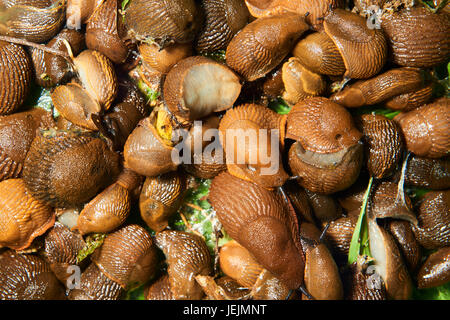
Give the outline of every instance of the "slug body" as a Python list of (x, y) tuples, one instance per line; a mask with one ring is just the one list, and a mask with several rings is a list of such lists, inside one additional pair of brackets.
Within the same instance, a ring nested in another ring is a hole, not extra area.
[(308, 26), (303, 17), (293, 14), (285, 14), (285, 15), (266, 17), (257, 19), (243, 28), (232, 40), (229, 44), (226, 50), (226, 63), (247, 81), (253, 81), (263, 77), (278, 65), (287, 55), (292, 49), (298, 39), (304, 32), (308, 30)]
[(213, 179), (209, 195), (209, 199), (220, 221), (229, 235), (251, 253), (262, 266), (278, 278), (290, 289), (296, 289), (303, 284), (304, 258), (299, 237), (297, 219), (292, 207), (284, 202), (282, 197), (253, 183), (235, 177), (227, 173), (221, 173)]

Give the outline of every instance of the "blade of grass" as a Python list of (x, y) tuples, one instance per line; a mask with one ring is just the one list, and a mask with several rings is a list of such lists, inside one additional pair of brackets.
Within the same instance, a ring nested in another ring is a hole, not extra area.
[(352, 238), (349, 251), (348, 259), (348, 263), (351, 264), (356, 262), (359, 255), (365, 255), (370, 256), (370, 252), (368, 244), (368, 230), (366, 218), (366, 210), (369, 197), (373, 182), (373, 177), (371, 177), (368, 186), (364, 195), (363, 201), (358, 219)]

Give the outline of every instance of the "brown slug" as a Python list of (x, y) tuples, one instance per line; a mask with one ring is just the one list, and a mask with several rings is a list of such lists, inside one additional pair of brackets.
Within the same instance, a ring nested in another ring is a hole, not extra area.
[(86, 31), (86, 44), (89, 49), (99, 51), (116, 64), (120, 64), (125, 62), (129, 55), (129, 49), (125, 43), (119, 36), (124, 33), (124, 28), (121, 17), (118, 12), (119, 4), (117, 0), (104, 0), (92, 14), (87, 22)]
[(119, 173), (119, 156), (108, 149), (106, 143), (90, 134), (51, 130), (38, 133), (31, 146), (24, 163), (23, 172), (23, 178), (27, 189), (33, 197), (55, 207), (70, 207), (77, 206), (88, 201), (100, 191), (111, 183)]
[(27, 153), (30, 148), (32, 142), (36, 135), (36, 130), (40, 129), (47, 129), (53, 127), (55, 124), (51, 114), (41, 109), (34, 109), (30, 111), (16, 113), (5, 116), (0, 116), (0, 181), (12, 178), (19, 178), (21, 175), (24, 161)]
[[(224, 228), (231, 238), (235, 240), (250, 252), (261, 265), (284, 283), (290, 289), (296, 290), (303, 284), (304, 258), (299, 238), (298, 223), (295, 213), (291, 205), (285, 202), (279, 194), (261, 187), (254, 183), (243, 180), (233, 176), (225, 171), (214, 178), (210, 189), (209, 200)], [(279, 258), (273, 260), (275, 256)]]
[(0, 115), (6, 115), (15, 112), (25, 101), (30, 89), (33, 75), (33, 68), (31, 60), (24, 48), (18, 45), (1, 41), (0, 42)]
[(292, 106), (304, 99), (310, 97), (323, 95), (326, 90), (326, 82), (321, 75), (310, 71), (307, 67), (303, 66), (298, 58), (293, 57), (283, 64), (282, 71), (282, 78), (284, 86), (284, 90), (282, 97), (288, 104)]
[(403, 9), (386, 16), (381, 22), (381, 26), (388, 40), (393, 62), (402, 66), (425, 68), (436, 66), (447, 61), (450, 55), (450, 39), (448, 35), (450, 28), (450, 16), (447, 12), (432, 13), (425, 8), (419, 7), (407, 8)]
[(46, 234), (44, 242), (44, 250), (43, 255), (50, 265), (50, 267), (56, 276), (61, 282), (66, 283), (67, 280), (72, 274), (70, 267), (78, 264), (77, 257), (78, 253), (84, 248), (86, 244), (81, 235), (72, 231), (60, 222), (55, 222), (53, 228)]
[(186, 43), (192, 41), (201, 23), (200, 12), (194, 0), (133, 0), (128, 3), (125, 9), (124, 17), (125, 23), (129, 37), (135, 40), (145, 42), (152, 41), (156, 43), (162, 48), (171, 42), (182, 43)]
[(3, 14), (7, 16), (7, 21), (0, 23), (0, 34), (25, 39), (32, 42), (41, 43), (48, 41), (58, 33), (63, 26), (65, 22), (66, 4), (66, 0), (35, 0), (31, 1), (27, 0), (1, 0), (0, 5), (4, 11)]
[(357, 223), (358, 217), (353, 215), (348, 216), (339, 218), (330, 222), (330, 224), (325, 234), (324, 238), (326, 242), (329, 246), (334, 257), (336, 261), (339, 265), (347, 263), (348, 256), (351, 240)]
[(342, 216), (342, 208), (333, 196), (316, 193), (305, 189), (305, 193), (307, 201), (311, 207), (313, 214), (314, 218), (322, 225), (326, 224), (337, 219)]
[(101, 247), (97, 248), (90, 258), (106, 277), (117, 283), (124, 289), (129, 289), (142, 284), (149, 280), (155, 273), (158, 267), (159, 261), (159, 257), (157, 253), (157, 249), (151, 237), (145, 229), (137, 225), (128, 225), (107, 235)]
[(124, 157), (125, 161), (124, 166), (141, 175), (151, 177), (155, 176), (176, 170), (178, 164), (173, 162), (172, 157), (173, 147), (165, 142), (158, 133), (154, 125), (155, 123), (155, 115), (153, 112), (149, 117), (145, 118), (139, 122), (137, 126), (131, 133), (126, 141), (124, 148)]
[[(342, 75), (346, 78), (363, 79), (369, 78), (379, 73), (387, 60), (387, 42), (382, 31), (378, 29), (369, 29), (364, 18), (355, 13), (341, 9), (336, 9), (331, 11), (325, 16), (323, 24), (324, 29), (323, 33), (316, 35), (311, 35), (298, 43), (294, 50), (294, 54), (306, 68), (311, 66), (313, 72), (334, 75)], [(340, 58), (337, 53), (339, 51)]]
[(287, 181), (283, 187), (284, 190), (291, 203), (295, 210), (297, 217), (300, 222), (308, 222), (314, 224), (315, 222), (315, 214), (314, 209), (315, 211), (314, 205), (310, 205), (308, 195), (306, 190), (301, 187), (294, 181)]
[(408, 93), (415, 92), (423, 87), (424, 79), (423, 71), (416, 68), (394, 68), (369, 79), (358, 81), (346, 87), (341, 91), (332, 95), (330, 99), (335, 102), (340, 104), (346, 107), (353, 108), (381, 103), (395, 97)]
[(150, 228), (157, 232), (164, 230), (168, 225), (168, 220), (179, 208), (183, 199), (187, 185), (186, 175), (178, 171), (175, 171), (153, 177), (147, 177), (142, 188), (139, 200), (139, 206), (141, 217)]
[(162, 49), (156, 44), (141, 43), (139, 46), (139, 52), (144, 64), (153, 69), (163, 74), (167, 74), (174, 65), (180, 61), (193, 55), (193, 50), (192, 43), (174, 44), (169, 46)]
[(130, 170), (124, 169), (122, 173), (118, 176), (117, 181), (95, 196), (83, 209), (80, 213), (74, 230), (78, 230), (79, 233), (83, 235), (91, 233), (108, 233), (114, 230), (123, 224), (129, 215), (132, 207), (132, 199), (133, 191), (140, 185), (142, 178)]
[(97, 101), (105, 110), (109, 109), (112, 103), (117, 96), (118, 86), (116, 73), (112, 62), (106, 56), (99, 52), (94, 50), (85, 50), (72, 60), (79, 79), (83, 87), (91, 97)]
[(66, 24), (69, 29), (80, 29), (82, 25), (86, 24), (86, 23), (94, 12), (105, 0), (67, 0), (66, 19)]
[(172, 114), (183, 119), (194, 120), (205, 117), (215, 112), (219, 112), (231, 108), (241, 92), (241, 85), (238, 77), (230, 68), (211, 59), (201, 56), (192, 56), (179, 61), (168, 73), (163, 84), (163, 93), (165, 105)]
[[(405, 185), (428, 189), (437, 190), (450, 189), (450, 159), (448, 158), (433, 159), (412, 155), (408, 161), (405, 176)], [(393, 181), (398, 182), (400, 174), (395, 174)]]
[(431, 158), (439, 158), (448, 155), (450, 151), (450, 98), (443, 97), (429, 104), (420, 107), (406, 113), (401, 113), (394, 117), (394, 121), (398, 122), (404, 135), (407, 149), (416, 155)]
[(53, 209), (44, 203), (34, 197), (28, 192), (22, 179), (9, 179), (0, 182), (0, 248), (7, 247), (17, 250), (22, 250), (28, 247), (35, 238), (43, 234), (55, 224), (55, 215)]
[(118, 300), (123, 292), (122, 287), (117, 283), (107, 277), (102, 272), (94, 263), (91, 263), (81, 275), (80, 284), (80, 289), (73, 289), (69, 292), (68, 299), (71, 300)]
[(419, 289), (435, 287), (446, 284), (450, 281), (450, 247), (446, 247), (438, 250), (430, 255), (424, 263), (419, 271), (417, 278), (418, 278), (418, 287)]
[[(33, 47), (31, 55), (34, 67), (35, 78), (38, 85), (45, 87), (52, 87), (69, 79), (71, 75), (71, 66), (67, 59), (61, 56), (45, 52)], [(74, 55), (78, 55), (86, 47), (85, 42), (85, 37), (83, 33), (74, 30), (64, 29), (53, 38), (46, 44), (47, 47), (67, 53), (67, 48), (64, 41), (68, 42)]]
[(226, 160), (228, 172), (235, 176), (248, 181), (252, 181), (264, 187), (269, 188), (282, 186), (288, 178), (288, 176), (281, 164), (281, 146), (284, 140), (286, 117), (280, 115), (268, 108), (260, 105), (252, 104), (243, 104), (227, 111), (224, 117), (221, 119), (219, 127), (221, 144), (226, 151)]
[(306, 288), (314, 299), (319, 300), (342, 300), (344, 296), (343, 284), (342, 283), (337, 265), (325, 244), (320, 241), (320, 231), (316, 228), (314, 224), (308, 223), (302, 223), (300, 226), (300, 232), (302, 241), (302, 245), (305, 255), (305, 272), (304, 276)]
[(289, 165), (299, 184), (309, 191), (325, 194), (330, 194), (347, 188), (355, 182), (359, 174), (362, 164), (363, 149), (359, 141), (362, 135), (355, 127), (350, 113), (344, 108), (326, 98), (320, 97), (312, 97), (304, 100), (295, 105), (288, 114), (287, 121), (286, 138), (292, 139), (296, 141), (289, 149)]
[(369, 217), (368, 222), (369, 243), (372, 257), (374, 258), (374, 269), (380, 276), (382, 278), (385, 285), (387, 296), (396, 300), (406, 300), (410, 298), (412, 293), (413, 287), (412, 281), (398, 247), (393, 237), (382, 227), (378, 225), (376, 220)]
[(165, 230), (156, 234), (156, 244), (165, 254), (168, 265), (168, 273), (170, 286), (174, 299), (179, 300), (196, 300), (200, 299), (204, 296), (204, 292), (196, 281), (194, 276), (201, 275), (210, 275), (212, 271), (212, 262), (209, 250), (205, 243), (204, 239), (194, 234), (181, 231), (169, 230)]
[(246, 249), (234, 240), (232, 240), (221, 247), (219, 253), (220, 270), (226, 275), (237, 281), (237, 283), (245, 288), (252, 288), (255, 284), (260, 274), (264, 269), (262, 265), (260, 265), (247, 249)]
[(427, 193), (422, 200), (417, 211), (417, 215), (418, 225), (413, 227), (416, 239), (425, 249), (436, 249), (441, 247), (450, 246), (450, 190), (445, 190), (443, 191), (432, 191)]
[(249, 17), (249, 13), (247, 8), (242, 0), (201, 0), (201, 6), (205, 13), (205, 21), (197, 36), (196, 43), (196, 48), (198, 52), (211, 52), (225, 49), (235, 34), (243, 28), (247, 24)]
[(416, 239), (414, 234), (410, 223), (406, 221), (396, 220), (392, 220), (388, 222), (387, 230), (392, 234), (397, 244), (401, 250), (406, 263), (410, 271), (413, 272), (417, 269), (421, 261), (422, 255), (422, 251), (421, 247)]
[(404, 148), (404, 143), (402, 133), (400, 128), (396, 122), (381, 115), (368, 115), (370, 114), (360, 116), (362, 130), (366, 144), (365, 147), (367, 160), (366, 161), (366, 166), (371, 176), (378, 179), (386, 177), (392, 174), (397, 168), (401, 159)]
[(174, 300), (174, 298), (172, 292), (170, 288), (169, 276), (166, 274), (164, 274), (149, 286), (145, 291), (145, 299), (148, 300)]
[(249, 290), (243, 288), (234, 280), (228, 276), (224, 276), (217, 279), (217, 282), (213, 277), (209, 276), (198, 275), (195, 277), (197, 282), (202, 288), (206, 295), (205, 300), (244, 300), (250, 298)]
[(278, 65), (288, 54), (292, 49), (298, 39), (304, 32), (308, 30), (308, 26), (303, 17), (295, 14), (285, 14), (283, 15), (266, 17), (257, 19), (246, 26), (237, 34), (233, 38), (227, 47), (226, 52), (226, 63), (247, 81), (253, 81), (263, 77)]
[(306, 17), (306, 21), (317, 29), (322, 23), (324, 17), (328, 11), (339, 7), (343, 7), (344, 3), (342, 0), (312, 0), (308, 1), (300, 0), (244, 0), (252, 16), (259, 17), (268, 16), (278, 14), (284, 14), (288, 12), (292, 12)]
[(0, 300), (65, 300), (64, 289), (51, 270), (49, 264), (39, 257), (34, 255), (26, 255), (20, 254), (11, 249), (0, 253)]

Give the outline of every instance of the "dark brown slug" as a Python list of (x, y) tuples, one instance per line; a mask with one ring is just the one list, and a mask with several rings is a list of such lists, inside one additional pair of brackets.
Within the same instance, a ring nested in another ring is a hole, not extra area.
[(33, 75), (33, 69), (31, 60), (24, 48), (18, 45), (1, 41), (0, 42), (0, 115), (6, 115), (15, 112), (24, 102), (29, 92)]
[(447, 12), (432, 13), (426, 8), (417, 6), (412, 8), (404, 9), (386, 16), (382, 21), (381, 26), (387, 37), (393, 60), (397, 64), (403, 66), (423, 68), (432, 67), (438, 65), (447, 61), (450, 55), (450, 39), (448, 36), (450, 28), (450, 16)]
[(122, 17), (118, 14), (119, 2), (116, 0), (105, 0), (93, 13), (87, 22), (86, 31), (86, 44), (89, 49), (98, 51), (105, 55), (112, 61), (117, 64), (124, 63), (128, 57), (130, 51), (125, 42), (121, 39), (119, 35), (124, 33), (124, 29)]
[(12, 178), (18, 178), (21, 176), (23, 165), (25, 158), (38, 129), (47, 129), (53, 127), (55, 124), (51, 114), (41, 109), (36, 109), (26, 112), (21, 112), (6, 116), (0, 116), (0, 181)]
[(253, 81), (263, 77), (278, 65), (288, 54), (292, 49), (295, 43), (304, 32), (308, 30), (308, 26), (303, 17), (295, 14), (286, 14), (282, 15), (266, 17), (257, 19), (243, 28), (232, 40), (229, 44), (226, 50), (226, 63), (247, 81)]
[(137, 225), (128, 225), (112, 233), (108, 234), (101, 247), (97, 248), (90, 258), (106, 277), (119, 284), (123, 289), (129, 289), (141, 285), (150, 279), (155, 273), (158, 267), (159, 262), (159, 258), (156, 247), (151, 237), (145, 229)]
[[(283, 198), (278, 194), (263, 188), (254, 183), (242, 180), (224, 172), (214, 178), (210, 189), (209, 200), (217, 214), (219, 220), (229, 235), (251, 253), (261, 265), (282, 281), (290, 289), (296, 289), (303, 285), (304, 258), (299, 238), (298, 223), (295, 213), (291, 205), (285, 202)], [(273, 260), (275, 256), (279, 258)]]
[(134, 0), (129, 2), (126, 8), (124, 17), (129, 37), (138, 41), (153, 41), (163, 48), (172, 42), (181, 43), (186, 43), (192, 41), (201, 23), (200, 12), (194, 0)]
[(419, 289), (435, 287), (446, 284), (450, 281), (450, 247), (446, 247), (440, 249), (429, 256), (422, 266), (418, 274), (418, 285)]
[(169, 278), (168, 274), (164, 274), (154, 282), (147, 288), (145, 290), (145, 296), (146, 300), (174, 300), (174, 299), (170, 286)]
[(247, 8), (242, 0), (201, 0), (201, 6), (205, 13), (205, 21), (202, 29), (200, 30), (196, 40), (196, 48), (198, 52), (209, 52), (226, 49), (227, 46), (235, 34), (239, 31), (247, 24), (249, 17), (249, 13)]
[(77, 260), (78, 253), (84, 248), (86, 244), (80, 234), (73, 232), (67, 227), (60, 222), (56, 222), (53, 228), (46, 234), (44, 242), (44, 250), (43, 254), (55, 275), (61, 282), (66, 283), (67, 279), (74, 273), (68, 267), (77, 265), (78, 261)]
[(368, 263), (360, 260), (348, 266), (348, 268), (343, 274), (343, 280), (345, 288), (345, 300), (387, 300), (386, 291), (383, 282), (378, 274), (373, 269), (369, 271), (368, 268)]
[(168, 268), (169, 281), (173, 296), (177, 300), (190, 300), (201, 299), (204, 295), (203, 291), (196, 281), (195, 276), (200, 275), (210, 275), (212, 271), (212, 262), (208, 247), (202, 238), (194, 234), (180, 231), (170, 230), (166, 230), (156, 234), (156, 242), (159, 248), (163, 250), (167, 260)]
[(92, 262), (81, 275), (80, 284), (79, 282), (80, 288), (71, 290), (68, 297), (69, 300), (119, 300), (123, 291), (122, 287), (117, 283), (111, 280), (103, 274), (97, 266)]
[[(69, 79), (71, 75), (71, 67), (67, 59), (63, 57), (55, 55), (56, 54), (47, 53), (39, 49), (33, 48), (31, 56), (33, 62), (35, 74), (35, 78), (38, 85), (46, 87), (52, 87)], [(69, 44), (74, 55), (78, 55), (86, 47), (85, 42), (85, 37), (83, 33), (74, 30), (64, 29), (60, 32), (46, 44), (47, 47), (52, 49), (59, 50), (67, 53), (67, 48), (64, 42), (65, 39)]]
[(119, 159), (118, 155), (109, 150), (103, 141), (87, 133), (77, 133), (51, 130), (38, 133), (31, 146), (24, 163), (23, 176), (26, 186), (31, 195), (44, 202), (55, 207), (70, 207), (77, 206), (88, 201), (100, 191), (111, 183), (119, 173)]
[(49, 264), (37, 256), (33, 255), (22, 255), (10, 249), (0, 253), (0, 300), (65, 300), (64, 289), (51, 270)]
[(450, 245), (450, 190), (443, 191), (431, 191), (425, 195), (421, 202), (417, 212), (418, 226), (412, 227), (416, 238), (421, 245), (427, 249), (434, 249)]
[(3, 14), (7, 17), (7, 21), (0, 22), (0, 34), (18, 38), (22, 38), (35, 43), (42, 43), (49, 40), (58, 33), (63, 26), (65, 22), (66, 4), (66, 0), (36, 0), (32, 1), (26, 0), (1, 0), (0, 5), (4, 11)]
[(365, 143), (366, 157), (367, 155), (366, 165), (371, 176), (378, 179), (386, 177), (392, 174), (397, 168), (401, 159), (404, 149), (404, 143), (402, 133), (400, 128), (396, 122), (380, 115), (364, 115), (360, 117), (361, 121), (362, 130), (366, 144)]
[(388, 226), (387, 230), (392, 234), (401, 250), (406, 263), (410, 271), (413, 272), (417, 269), (421, 261), (422, 255), (422, 251), (421, 247), (416, 239), (414, 234), (410, 223), (406, 221), (397, 220), (393, 220), (388, 222)]

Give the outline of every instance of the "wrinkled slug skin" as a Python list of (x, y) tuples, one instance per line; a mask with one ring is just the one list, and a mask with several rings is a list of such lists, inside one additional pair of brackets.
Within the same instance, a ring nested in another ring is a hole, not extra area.
[(362, 131), (366, 142), (365, 147), (367, 158), (366, 164), (370, 174), (376, 178), (383, 178), (388, 176), (394, 172), (399, 164), (404, 148), (404, 143), (401, 130), (397, 123), (383, 116), (373, 115), (364, 115), (361, 117), (362, 123)]
[(421, 202), (417, 212), (418, 226), (413, 226), (413, 231), (418, 242), (427, 249), (436, 249), (442, 247), (450, 246), (450, 190), (443, 191), (432, 191), (426, 194)]
[(263, 188), (253, 183), (234, 177), (225, 171), (214, 178), (210, 190), (209, 199), (220, 221), (229, 235), (252, 253), (256, 260), (284, 283), (290, 289), (298, 288), (303, 282), (304, 259), (299, 239), (298, 222), (292, 207), (284, 201), (282, 197), (274, 192)]
[(194, 234), (180, 231), (169, 230), (165, 230), (156, 234), (156, 244), (164, 253), (166, 257), (168, 265), (168, 269), (169, 281), (173, 296), (177, 300), (191, 300), (200, 299), (204, 296), (204, 292), (196, 281), (194, 276), (201, 275), (209, 275), (212, 271), (212, 262), (208, 247), (202, 238)]
[(44, 43), (49, 40), (58, 33), (63, 26), (65, 22), (66, 4), (66, 0), (35, 0), (31, 1), (27, 0), (2, 1), (3, 9), (8, 21), (0, 23), (0, 34), (25, 39), (32, 42), (39, 43)]
[[(31, 57), (33, 62), (36, 82), (40, 85), (46, 87), (52, 87), (66, 80), (70, 76), (71, 67), (68, 61), (63, 57), (48, 53), (38, 49), (33, 48), (31, 52)], [(64, 43), (64, 40), (67, 40), (71, 48), (74, 55), (78, 55), (85, 47), (85, 35), (79, 31), (67, 29), (64, 29), (56, 35), (52, 40), (50, 40), (46, 46), (53, 49), (60, 50), (63, 52), (67, 52), (67, 48)]]
[(22, 255), (12, 250), (8, 250), (0, 253), (0, 300), (65, 300), (64, 289), (51, 270), (49, 264), (39, 257), (34, 255)]
[(5, 116), (0, 116), (0, 181), (12, 178), (20, 178), (26, 155), (30, 148), (32, 142), (36, 135), (36, 130), (39, 128), (45, 129), (53, 127), (55, 123), (50, 113), (40, 109), (36, 109), (29, 111), (16, 113)]
[(125, 23), (128, 32), (128, 36), (136, 40), (153, 40), (162, 47), (173, 41), (179, 43), (186, 43), (193, 40), (202, 20), (200, 12), (194, 0), (133, 0), (128, 3), (125, 13)]
[(232, 39), (226, 50), (226, 63), (234, 70), (248, 81), (253, 81), (264, 76), (278, 65), (283, 60), (293, 47), (298, 38), (309, 28), (303, 17), (293, 14), (286, 14), (278, 16), (260, 18), (247, 25)]
[(164, 275), (154, 282), (146, 289), (146, 293), (145, 294), (146, 300), (174, 300), (174, 298), (172, 292), (170, 288), (169, 276), (165, 273)]
[(320, 29), (324, 17), (330, 9), (333, 9), (343, 7), (344, 3), (342, 0), (311, 0), (307, 1), (301, 0), (245, 0), (246, 5), (247, 5), (252, 16), (257, 17), (261, 17), (279, 14), (284, 14), (288, 12), (292, 12), (302, 16), (306, 16), (306, 21), (316, 29)]
[(128, 225), (108, 235), (105, 240), (102, 246), (95, 251), (91, 258), (92, 260), (101, 271), (106, 276), (113, 281), (118, 283), (122, 288), (126, 289), (146, 282), (154, 275), (158, 267), (159, 259), (156, 247), (151, 237), (145, 229), (137, 225)]
[(427, 9), (423, 7), (414, 7), (416, 8), (403, 9), (399, 12), (395, 12), (383, 19), (381, 25), (386, 35), (394, 62), (402, 66), (425, 68), (435, 66), (447, 61), (450, 55), (450, 39), (448, 35), (450, 31), (450, 15), (444, 11), (437, 14), (432, 13)]
[(122, 19), (118, 12), (118, 0), (105, 0), (94, 12), (87, 23), (86, 32), (86, 44), (89, 49), (96, 50), (107, 56), (112, 62), (119, 64), (125, 62), (129, 54), (129, 50), (128, 48), (119, 36), (121, 24), (119, 25)]
[(40, 132), (33, 141), (24, 163), (23, 178), (28, 191), (36, 198), (55, 207), (66, 207), (77, 206), (90, 200), (102, 189), (109, 185), (119, 173), (119, 156), (108, 149), (107, 145), (100, 139), (86, 133), (80, 134), (61, 131), (56, 131), (47, 134)]
[(416, 68), (396, 68), (385, 72), (370, 79), (366, 80), (360, 80), (355, 83), (345, 87), (342, 91), (331, 96), (331, 100), (344, 106), (352, 108), (367, 105), (372, 105), (383, 102), (389, 99), (406, 93), (413, 92), (422, 88), (424, 80), (421, 70)]
[(430, 255), (424, 263), (419, 271), (418, 276), (418, 285), (419, 289), (435, 287), (446, 284), (450, 281), (450, 247), (446, 247), (438, 250)]
[(10, 179), (0, 182), (0, 248), (7, 247), (17, 250), (22, 250), (27, 248), (37, 236), (44, 234), (48, 229), (52, 227), (55, 222), (55, 215), (53, 209), (39, 200), (33, 197), (27, 190), (23, 179)]
[(384, 65), (387, 59), (387, 42), (382, 30), (376, 29), (368, 29), (366, 19), (354, 13), (339, 8), (328, 13), (324, 20), (324, 30), (330, 37), (338, 48), (345, 64), (346, 71), (343, 75), (347, 78), (365, 79), (373, 76), (380, 72)]
[(119, 300), (120, 297), (123, 291), (122, 287), (117, 283), (111, 280), (92, 262), (81, 275), (80, 284), (80, 289), (74, 289), (70, 291), (68, 298), (70, 300)]
[(202, 52), (210, 52), (225, 49), (235, 34), (243, 28), (247, 24), (249, 17), (249, 12), (243, 0), (202, 0), (202, 7), (205, 12), (205, 20), (204, 25), (197, 36), (197, 51)]
[(393, 236), (402, 252), (408, 267), (411, 272), (414, 272), (418, 267), (421, 261), (422, 255), (422, 250), (420, 245), (416, 239), (410, 223), (406, 221), (393, 220), (388, 223), (388, 230)]
[(18, 45), (1, 41), (0, 42), (0, 115), (6, 115), (15, 112), (24, 102), (29, 92), (33, 74), (33, 69), (31, 60), (24, 48)]
[(450, 98), (443, 97), (433, 102), (406, 113), (401, 113), (394, 118), (399, 124), (403, 132), (405, 139), (407, 149), (416, 155), (431, 158), (439, 158), (448, 155), (450, 151)]

